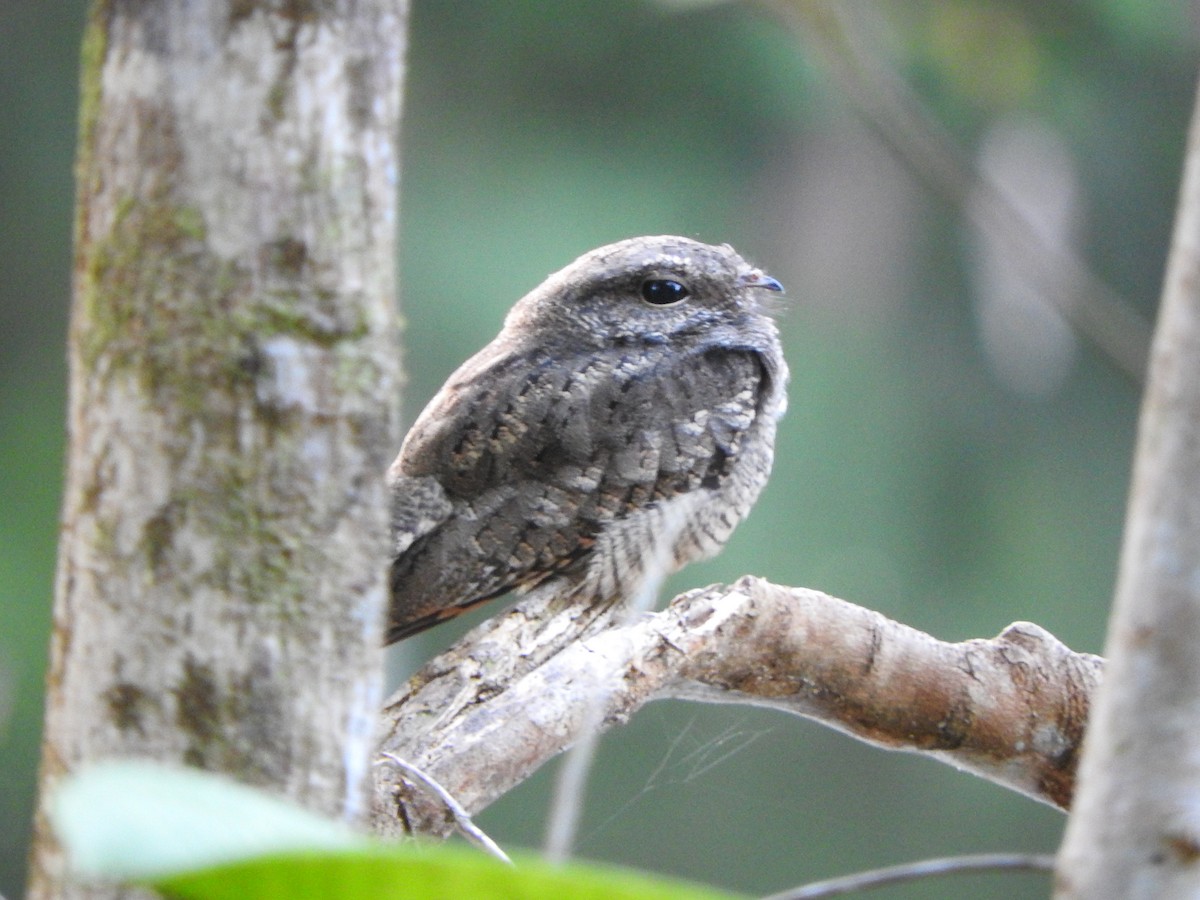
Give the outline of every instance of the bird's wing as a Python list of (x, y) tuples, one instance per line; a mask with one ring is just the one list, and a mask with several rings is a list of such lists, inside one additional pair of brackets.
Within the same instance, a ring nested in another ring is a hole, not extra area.
[(532, 586), (550, 576), (581, 571), (599, 534), (610, 524), (686, 492), (717, 489), (735, 459), (767, 389), (767, 368), (756, 352), (722, 347), (682, 354), (670, 346), (641, 345), (626, 352), (520, 359), (501, 354), (471, 374), (469, 391), (454, 377), (415, 424), (393, 469), (397, 522), (416, 523), (408, 543), (398, 537), (392, 572), (393, 607), (388, 640), (395, 640), (514, 588)]

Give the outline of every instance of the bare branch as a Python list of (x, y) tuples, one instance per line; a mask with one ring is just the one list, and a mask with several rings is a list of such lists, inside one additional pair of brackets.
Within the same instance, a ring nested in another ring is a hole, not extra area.
[(810, 884), (763, 898), (763, 900), (822, 900), (829, 897), (860, 893), (879, 887), (957, 874), (1005, 871), (1053, 872), (1054, 858), (1048, 855), (1024, 854), (978, 854), (929, 859), (861, 872)]
[(507, 865), (513, 865), (512, 860), (495, 841), (476, 825), (466, 811), (448, 791), (424, 772), (387, 752), (381, 754), (380, 763), (394, 766), (407, 778), (421, 785), (439, 800), (455, 823), (457, 829), (467, 841)]
[[(1061, 808), (1070, 804), (1079, 743), (1103, 663), (1097, 656), (1074, 653), (1036, 625), (1017, 622), (994, 639), (945, 643), (866, 609), (812, 590), (782, 587), (749, 576), (730, 586), (716, 586), (679, 596), (666, 610), (631, 624), (603, 629), (574, 610), (554, 610), (536, 596), (485, 623), (418, 673), (387, 705), (383, 749), (419, 766), (446, 787), (469, 810), (477, 813), (580, 737), (595, 703), (601, 703), (605, 727), (623, 722), (648, 701), (669, 698), (758, 705), (812, 718), (883, 747), (921, 752)], [(384, 770), (377, 771), (375, 825), (384, 834), (412, 830), (445, 836), (452, 827), (441, 809)]]

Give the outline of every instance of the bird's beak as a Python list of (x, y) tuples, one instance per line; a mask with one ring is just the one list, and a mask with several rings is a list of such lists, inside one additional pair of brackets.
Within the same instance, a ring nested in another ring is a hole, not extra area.
[(775, 279), (756, 269), (753, 269), (740, 275), (737, 280), (740, 286), (753, 287), (779, 292), (785, 291), (783, 285)]

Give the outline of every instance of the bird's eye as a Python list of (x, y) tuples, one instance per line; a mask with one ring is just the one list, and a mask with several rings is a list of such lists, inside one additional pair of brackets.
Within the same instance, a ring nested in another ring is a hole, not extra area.
[(686, 286), (678, 281), (667, 279), (649, 279), (643, 282), (641, 289), (641, 296), (648, 303), (661, 306), (674, 304), (680, 302), (690, 295)]

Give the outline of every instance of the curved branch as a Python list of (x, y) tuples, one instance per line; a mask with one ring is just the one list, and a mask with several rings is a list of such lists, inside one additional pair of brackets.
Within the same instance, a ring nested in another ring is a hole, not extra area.
[[(420, 671), (387, 705), (382, 749), (420, 767), (446, 787), (467, 810), (478, 812), (574, 743), (600, 703), (605, 727), (621, 723), (649, 701), (668, 698), (760, 705), (815, 719), (882, 747), (921, 752), (1058, 807), (1070, 805), (1080, 741), (1104, 662), (1098, 657), (1073, 652), (1037, 625), (1016, 622), (994, 639), (947, 643), (857, 606), (812, 590), (784, 587), (747, 576), (732, 586), (715, 586), (681, 595), (667, 609), (629, 625), (613, 627), (611, 610), (586, 623), (579, 610), (549, 608), (554, 604), (536, 596), (484, 624)], [(453, 827), (440, 807), (383, 768), (377, 771), (375, 825), (385, 835), (409, 831), (446, 835)]]

